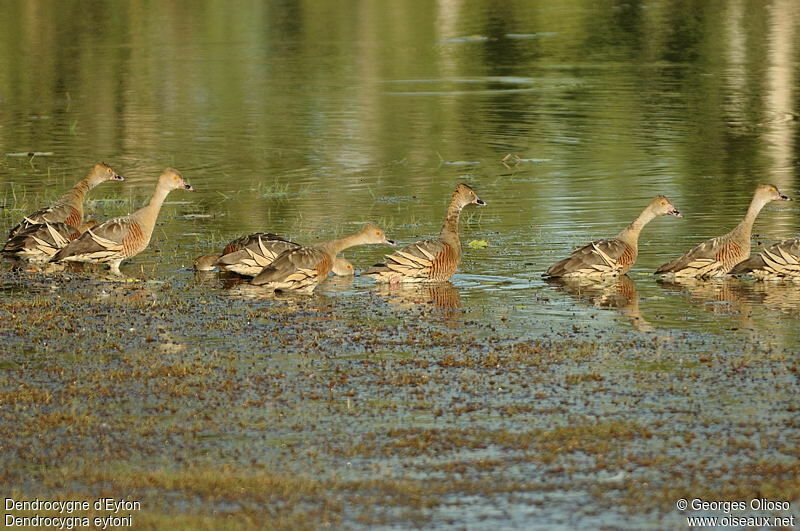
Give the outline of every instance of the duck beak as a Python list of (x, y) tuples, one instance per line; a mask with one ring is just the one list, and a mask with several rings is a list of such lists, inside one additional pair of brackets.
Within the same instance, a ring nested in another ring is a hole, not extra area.
[(781, 193), (780, 195), (779, 193), (779, 198), (777, 199), (784, 201), (791, 201), (793, 200), (789, 197)]
[(486, 204), (487, 203), (479, 198), (476, 198), (476, 199), (472, 201), (472, 203), (481, 206), (485, 206)]
[(673, 208), (669, 213), (670, 215), (680, 218), (684, 217), (682, 215), (677, 209)]
[(396, 241), (390, 239), (386, 239), (385, 242), (387, 244), (392, 246), (396, 246), (397, 245)]
[(119, 175), (114, 175), (112, 178), (112, 180), (117, 181), (124, 181), (125, 179), (123, 176)]
[(189, 191), (195, 191), (195, 190), (190, 184), (186, 183), (185, 185), (184, 183), (183, 189)]

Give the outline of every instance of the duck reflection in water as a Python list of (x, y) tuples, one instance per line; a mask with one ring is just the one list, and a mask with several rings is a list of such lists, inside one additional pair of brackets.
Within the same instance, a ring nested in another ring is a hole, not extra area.
[(579, 301), (589, 303), (598, 308), (617, 310), (622, 315), (627, 318), (636, 330), (644, 332), (650, 332), (656, 329), (640, 314), (638, 293), (634, 281), (625, 274), (618, 277), (603, 279), (596, 279), (568, 277), (564, 278), (552, 278), (546, 279), (547, 283), (568, 294)]
[(708, 279), (693, 278), (675, 278), (659, 280), (658, 284), (666, 291), (687, 297), (693, 307), (698, 307), (707, 312), (733, 318), (739, 328), (753, 328), (752, 316), (752, 288), (747, 282), (728, 276)]
[(691, 301), (703, 303), (705, 308), (715, 313), (739, 314), (749, 322), (749, 318), (755, 307), (762, 307), (767, 310), (776, 310), (788, 313), (800, 313), (800, 284), (792, 280), (764, 282), (755, 281), (745, 278), (726, 277), (722, 279), (704, 281), (700, 280), (685, 280), (678, 282), (659, 282), (664, 289), (677, 289), (688, 294)]
[(457, 288), (449, 282), (441, 282), (426, 284), (380, 284), (376, 286), (376, 291), (379, 295), (384, 296), (389, 304), (402, 308), (426, 305), (431, 305), (437, 308), (452, 309), (460, 308), (460, 296)]

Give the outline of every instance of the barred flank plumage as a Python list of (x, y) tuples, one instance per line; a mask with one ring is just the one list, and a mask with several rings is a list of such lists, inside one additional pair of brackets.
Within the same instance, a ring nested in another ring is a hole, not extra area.
[(751, 245), (751, 232), (753, 224), (758, 214), (765, 205), (771, 201), (778, 200), (790, 200), (773, 185), (759, 185), (756, 190), (745, 217), (739, 225), (727, 234), (706, 241), (698, 245), (685, 254), (668, 263), (661, 266), (656, 273), (680, 278), (684, 277), (707, 278), (722, 276), (732, 271), (736, 265), (749, 258)]
[(119, 264), (124, 260), (136, 255), (146, 248), (150, 241), (157, 217), (164, 200), (170, 191), (176, 189), (193, 190), (177, 170), (167, 169), (160, 176), (152, 197), (148, 205), (128, 216), (111, 219), (88, 231), (67, 245), (52, 257), (52, 261), (71, 261), (109, 264), (113, 272), (119, 274)]
[[(254, 277), (274, 262), (277, 257), (287, 250), (301, 248), (300, 244), (295, 243), (273, 233), (263, 233), (259, 232), (240, 237), (228, 243), (223, 249), (221, 255), (207, 255), (199, 257), (194, 263), (195, 269), (202, 271), (212, 270), (216, 267), (244, 276)], [(353, 266), (348, 260), (338, 256), (333, 261), (332, 272), (337, 275), (347, 276), (355, 274)]]
[(627, 273), (635, 263), (638, 255), (638, 241), (639, 235), (644, 226), (657, 216), (668, 215), (682, 216), (667, 198), (659, 195), (653, 199), (634, 221), (613, 239), (594, 241), (577, 249), (568, 257), (554, 264), (543, 275), (547, 277), (577, 277), (594, 278), (613, 277)]
[(86, 177), (77, 183), (60, 198), (50, 206), (39, 210), (28, 215), (19, 223), (10, 230), (8, 238), (12, 238), (21, 230), (37, 224), (52, 223), (65, 223), (77, 229), (81, 226), (83, 219), (83, 203), (88, 192), (96, 186), (106, 181), (113, 180), (125, 180), (107, 165), (101, 162), (95, 165)]
[(30, 225), (21, 229), (11, 238), (6, 243), (2, 250), (3, 253), (12, 254), (18, 257), (34, 262), (46, 262), (62, 248), (81, 234), (81, 230), (65, 223), (52, 223), (47, 222), (40, 224)]
[(749, 274), (760, 280), (800, 279), (800, 238), (793, 238), (776, 243), (737, 265), (731, 270), (731, 274)]
[(438, 282), (449, 280), (457, 270), (460, 263), (461, 253), (461, 246), (458, 231), (458, 224), (461, 210), (468, 204), (485, 205), (468, 185), (459, 184), (453, 193), (442, 230), (438, 238), (415, 242), (385, 257), (385, 262), (376, 264), (363, 274), (379, 282), (401, 283)]
[(384, 243), (395, 244), (387, 239), (382, 229), (372, 225), (368, 225), (358, 233), (348, 237), (332, 240), (310, 247), (300, 246), (286, 251), (279, 255), (270, 265), (265, 268), (252, 280), (252, 284), (274, 291), (293, 291), (311, 293), (333, 268), (336, 255), (347, 248), (358, 245)]

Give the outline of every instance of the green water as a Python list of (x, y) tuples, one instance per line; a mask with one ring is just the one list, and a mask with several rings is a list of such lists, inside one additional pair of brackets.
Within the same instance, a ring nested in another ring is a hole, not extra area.
[[(704, 239), (722, 234), (740, 222), (757, 183), (772, 182), (788, 195), (800, 200), (796, 179), (800, 5), (791, 0), (753, 1), (411, 1), (402, 2), (309, 0), (262, 2), (5, 2), (0, 22), (0, 220), (4, 229), (60, 194), (102, 159), (127, 178), (125, 182), (105, 184), (91, 192), (87, 209), (96, 219), (126, 213), (146, 201), (162, 168), (178, 167), (197, 191), (171, 193), (149, 249), (122, 266), (122, 272), (190, 290), (195, 304), (203, 290), (220, 299), (238, 296), (214, 276), (197, 279), (190, 270), (192, 260), (243, 234), (267, 230), (310, 244), (358, 230), (366, 221), (380, 224), (392, 238), (404, 244), (437, 234), (453, 187), (468, 182), (489, 205), (465, 210), (461, 227), (462, 241), (486, 240), (487, 248), (466, 247), (461, 267), (449, 287), (388, 294), (367, 279), (332, 279), (317, 290), (323, 302), (348, 308), (354, 298), (375, 297), (400, 310), (430, 303), (459, 311), (436, 318), (452, 330), (470, 330), (471, 319), (524, 340), (574, 325), (614, 337), (711, 337), (736, 353), (755, 343), (795, 350), (799, 345), (800, 284), (776, 285), (737, 279), (678, 286), (659, 282), (649, 273)], [(639, 263), (622, 283), (569, 289), (542, 281), (540, 273), (579, 244), (617, 234), (657, 194), (667, 195), (685, 217), (655, 219), (641, 235)], [(799, 202), (766, 206), (754, 227), (754, 246), (795, 236), (800, 222)], [(387, 249), (367, 246), (346, 252), (358, 271), (378, 261)], [(693, 360), (655, 360), (640, 371), (692, 366)], [(23, 297), (26, 283), (16, 278), (4, 291)]]
[[(172, 193), (151, 247), (122, 270), (170, 274), (238, 235), (267, 229), (309, 243), (354, 231), (366, 221), (379, 223), (401, 244), (437, 234), (451, 189), (460, 181), (469, 182), (490, 205), (480, 211), (467, 209), (462, 238), (488, 241), (487, 249), (467, 249), (460, 273), (452, 280), (464, 303), (518, 310), (540, 322), (587, 309), (539, 280), (540, 273), (579, 244), (618, 233), (656, 193), (668, 195), (686, 219), (657, 219), (643, 232), (639, 262), (632, 273), (643, 316), (658, 314), (664, 326), (714, 330), (732, 326), (729, 316), (707, 315), (708, 300), (680, 297), (645, 274), (704, 239), (724, 233), (739, 222), (756, 184), (769, 181), (795, 196), (797, 6), (787, 1), (769, 3), (762, 9), (749, 2), (505, 2), (408, 2), (388, 8), (380, 2), (358, 2), (343, 10), (337, 2), (252, 3), (235, 9), (221, 2), (161, 5), (145, 3), (63, 3), (58, 9), (41, 2), (10, 2), (0, 23), (0, 125), (0, 195), (9, 225), (24, 211), (8, 211), (20, 202), (38, 207), (80, 178), (96, 160), (104, 160), (129, 179), (93, 191), (88, 208), (96, 217), (123, 214), (145, 201), (161, 168), (177, 166), (199, 191), (195, 194)], [(768, 206), (755, 226), (756, 244), (794, 236), (799, 221), (796, 206)], [(745, 282), (736, 287), (766, 321), (785, 320)], [(358, 269), (381, 258), (378, 248), (351, 251)], [(769, 288), (776, 298), (795, 300), (793, 288)], [(542, 289), (552, 296), (551, 304), (526, 304)], [(606, 327), (626, 323), (610, 313)], [(357, 289), (371, 289), (369, 282), (356, 282)]]

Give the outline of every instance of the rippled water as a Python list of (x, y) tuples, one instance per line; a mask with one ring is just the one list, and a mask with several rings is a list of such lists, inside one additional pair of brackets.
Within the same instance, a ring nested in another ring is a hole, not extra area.
[[(747, 2), (592, 2), (575, 0), (560, 2), (356, 2), (355, 15), (335, 2), (253, 3), (242, 9), (228, 9), (225, 3), (118, 5), (96, 2), (86, 17), (83, 4), (69, 3), (57, 12), (40, 2), (11, 3), (0, 23), (0, 179), (4, 227), (21, 217), (18, 204), (40, 207), (85, 174), (93, 162), (104, 159), (128, 180), (104, 185), (91, 193), (88, 209), (98, 218), (122, 213), (145, 201), (161, 168), (177, 166), (198, 191), (193, 194), (174, 192), (164, 208), (151, 248), (122, 267), (127, 274), (196, 282), (188, 268), (195, 256), (213, 251), (232, 238), (256, 231), (272, 231), (302, 242), (315, 242), (354, 231), (371, 220), (403, 244), (438, 233), (451, 191), (459, 181), (471, 184), (489, 206), (464, 211), (462, 241), (486, 240), (488, 248), (465, 247), (463, 263), (451, 286), (432, 294), (386, 294), (398, 305), (430, 300), (527, 336), (579, 321), (604, 330), (740, 334), (743, 341), (764, 339), (788, 347), (799, 346), (800, 285), (759, 284), (745, 279), (677, 286), (660, 282), (649, 273), (702, 240), (728, 231), (741, 220), (756, 184), (769, 181), (797, 199), (797, 79), (799, 6), (787, 0), (756, 7)], [(641, 235), (639, 260), (629, 278), (611, 285), (567, 286), (544, 282), (540, 273), (581, 243), (617, 234), (657, 194), (666, 194), (686, 217), (654, 220)], [(796, 236), (800, 202), (765, 207), (754, 228), (756, 244)], [(320, 288), (322, 295), (353, 296), (380, 290), (364, 278), (338, 279)], [(346, 253), (359, 269), (377, 261), (385, 250), (369, 246)], [(207, 289), (222, 290), (213, 279)]]
[[(739, 2), (713, 2), (684, 9), (665, 3), (634, 2), (604, 5), (570, 2), (554, 6), (512, 2), (492, 15), (454, 3), (420, 3), (388, 20), (370, 3), (356, 22), (328, 5), (282, 9), (267, 5), (230, 13), (211, 3), (188, 15), (184, 9), (128, 7), (124, 19), (108, 19), (110, 7), (97, 4), (95, 18), (65, 21), (36, 3), (14, 5), (15, 16), (4, 17), (5, 46), (0, 61), (0, 140), (7, 156), (0, 162), (0, 191), (9, 224), (19, 217), (14, 199), (22, 195), (33, 205), (43, 204), (82, 175), (94, 160), (106, 160), (130, 179), (123, 184), (106, 185), (92, 193), (89, 206), (97, 216), (121, 213), (145, 200), (159, 169), (171, 164), (181, 169), (199, 191), (193, 195), (174, 193), (164, 211), (153, 248), (128, 264), (128, 272), (146, 268), (165, 275), (189, 264), (192, 258), (244, 233), (268, 229), (309, 243), (349, 232), (368, 220), (380, 223), (403, 243), (437, 233), (451, 188), (459, 181), (471, 183), (490, 206), (467, 213), (462, 228), (464, 240), (486, 239), (488, 249), (467, 249), (462, 271), (452, 280), (465, 302), (538, 320), (593, 311), (590, 299), (571, 297), (539, 280), (540, 272), (580, 243), (616, 234), (657, 193), (667, 194), (687, 218), (655, 220), (643, 233), (640, 260), (632, 274), (643, 315), (658, 316), (656, 327), (703, 329), (733, 326), (729, 316), (708, 317), (701, 295), (662, 287), (645, 274), (703, 239), (725, 232), (739, 221), (756, 183), (771, 182), (796, 195), (794, 67), (797, 63), (794, 5), (782, 1), (754, 14)], [(794, 235), (799, 213), (793, 205), (766, 208), (756, 225), (757, 241), (769, 242)], [(773, 309), (757, 288), (746, 282), (737, 287), (760, 318), (794, 319)], [(372, 248), (351, 252), (360, 268), (378, 259), (382, 250)], [(626, 320), (602, 311), (605, 326), (628, 326)], [(128, 199), (121, 207), (107, 199)]]

